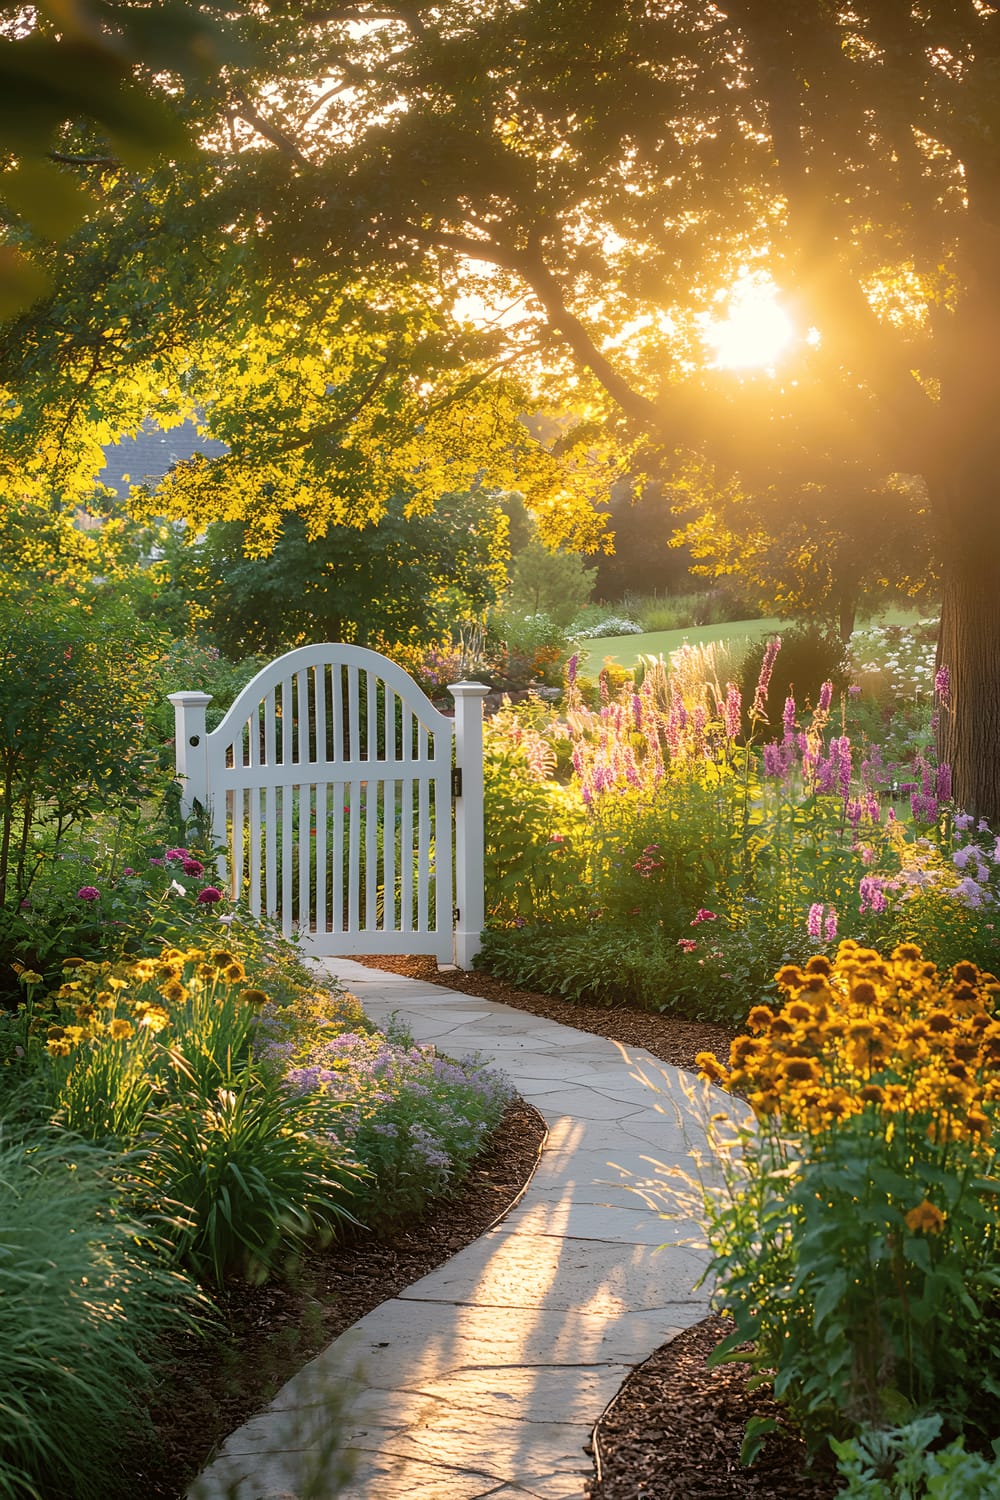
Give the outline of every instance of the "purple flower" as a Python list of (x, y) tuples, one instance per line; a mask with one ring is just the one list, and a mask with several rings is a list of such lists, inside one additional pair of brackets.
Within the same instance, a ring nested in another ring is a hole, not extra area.
[(92, 886), (82, 886), (77, 893), (78, 899), (88, 902), (96, 901), (100, 899), (100, 891), (96, 888)]
[(822, 931), (822, 923), (824, 908), (822, 903), (815, 903), (810, 906), (807, 922), (807, 929), (809, 937), (813, 939), (820, 939)]
[(832, 700), (833, 686), (832, 682), (828, 680), (823, 683), (821, 687), (819, 702), (819, 710), (824, 713), (828, 711)]
[(859, 883), (859, 894), (862, 900), (858, 910), (863, 914), (868, 911), (875, 913), (884, 912), (887, 908), (887, 900), (882, 879), (876, 876), (864, 876)]
[(204, 872), (205, 867), (199, 860), (189, 857), (184, 860), (182, 864), (183, 872), (187, 875), (193, 877), (201, 876)]
[(837, 914), (834, 907), (830, 906), (827, 912), (824, 925), (824, 935), (827, 942), (831, 942), (835, 940), (837, 936)]
[(572, 686), (576, 682), (579, 663), (580, 658), (579, 653), (573, 653), (567, 663), (567, 677), (568, 685)]
[(196, 898), (196, 904), (213, 904), (223, 900), (223, 894), (218, 888), (211, 886), (207, 886), (200, 891)]
[(945, 762), (939, 765), (937, 770), (935, 790), (938, 801), (949, 801), (951, 796), (951, 765)]
[(730, 739), (736, 738), (741, 728), (742, 701), (740, 689), (730, 682), (727, 689), (724, 718), (726, 736)]
[(754, 717), (766, 717), (766, 702), (775, 660), (781, 647), (781, 636), (774, 636), (767, 644), (763, 658), (751, 712)]
[(174, 861), (181, 861), (188, 857), (188, 849), (176, 848), (165, 850), (165, 860), (169, 862)]
[(796, 712), (796, 707), (795, 700), (793, 696), (786, 697), (783, 713), (783, 722), (786, 741), (794, 736)]
[(950, 674), (950, 668), (943, 664), (935, 673), (934, 691), (939, 703), (944, 704), (949, 702), (951, 681)]

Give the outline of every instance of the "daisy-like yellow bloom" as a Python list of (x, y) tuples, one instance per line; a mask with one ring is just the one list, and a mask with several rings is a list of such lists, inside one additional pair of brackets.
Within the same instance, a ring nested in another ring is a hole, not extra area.
[(18, 974), (18, 982), (27, 986), (34, 986), (44, 982), (43, 976), (35, 971), (28, 969), (22, 969)]
[(248, 989), (242, 992), (241, 999), (247, 1004), (260, 1007), (267, 1004), (269, 998), (267, 994), (259, 989)]
[(225, 967), (223, 971), (223, 977), (230, 983), (238, 983), (246, 979), (246, 973), (242, 963), (235, 961)]
[(63, 1037), (61, 1038), (50, 1038), (46, 1044), (47, 1051), (53, 1056), (69, 1056), (71, 1049), (70, 1041)]
[(135, 1033), (134, 1027), (130, 1021), (124, 1018), (118, 1017), (111, 1021), (110, 1026), (110, 1034), (112, 1039), (116, 1041), (126, 1040), (132, 1037)]
[(136, 1008), (136, 1018), (139, 1024), (154, 1034), (159, 1033), (169, 1022), (169, 1016), (166, 1010), (159, 1006), (148, 1004), (142, 1004)]
[(237, 961), (234, 955), (227, 950), (213, 950), (210, 956), (210, 961), (217, 969), (223, 969)]
[(75, 1013), (79, 1021), (86, 1022), (93, 1020), (97, 1013), (97, 1008), (95, 1004), (88, 1000), (79, 1002), (75, 1007)]
[(768, 1028), (774, 1020), (774, 1013), (767, 1005), (760, 1005), (755, 1007), (750, 1011), (747, 1023), (748, 1029), (752, 1031), (762, 1031)]
[(913, 1233), (922, 1233), (936, 1235), (942, 1231), (945, 1223), (945, 1216), (942, 1211), (925, 1198), (919, 1205), (906, 1213), (905, 1222), (908, 1229)]
[(159, 993), (170, 1003), (175, 1004), (181, 1003), (188, 998), (189, 992), (183, 983), (177, 978), (172, 978), (160, 987)]

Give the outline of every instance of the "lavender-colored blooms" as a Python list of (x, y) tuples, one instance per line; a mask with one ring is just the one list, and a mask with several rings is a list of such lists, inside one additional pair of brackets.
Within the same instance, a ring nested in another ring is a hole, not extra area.
[(984, 892), (980, 885), (972, 877), (966, 877), (955, 887), (955, 895), (968, 907), (974, 909), (981, 907), (984, 903)]
[(833, 942), (837, 936), (837, 913), (834, 907), (830, 906), (825, 917), (824, 928), (824, 936), (827, 942)]
[(859, 894), (861, 899), (859, 911), (862, 915), (867, 912), (880, 913), (886, 910), (888, 904), (883, 880), (877, 876), (863, 876), (859, 884)]
[(781, 646), (781, 636), (775, 636), (767, 643), (759, 675), (751, 712), (753, 717), (766, 717), (766, 703), (775, 661)]
[(724, 722), (726, 737), (732, 740), (740, 734), (742, 723), (742, 700), (739, 688), (729, 682), (727, 690), (724, 713)]
[(954, 829), (958, 832), (966, 832), (971, 828), (975, 820), (972, 816), (963, 812), (955, 815), (954, 822)]
[(823, 713), (828, 712), (832, 701), (833, 685), (831, 681), (825, 681), (821, 686), (819, 702), (819, 711)]
[(951, 680), (950, 669), (947, 665), (943, 665), (936, 671), (934, 682), (934, 693), (940, 704), (947, 704), (950, 697)]
[(577, 675), (580, 658), (579, 653), (573, 653), (570, 657), (567, 663), (567, 680), (569, 686), (573, 686), (577, 679)]
[(791, 739), (794, 735), (795, 730), (796, 708), (795, 698), (789, 695), (786, 699), (783, 712), (783, 721), (784, 731), (786, 739)]
[(952, 775), (950, 763), (942, 762), (937, 769), (935, 792), (938, 802), (950, 801), (952, 788)]
[(810, 938), (818, 940), (822, 935), (822, 926), (824, 907), (822, 903), (815, 903), (810, 906), (807, 922), (807, 931)]

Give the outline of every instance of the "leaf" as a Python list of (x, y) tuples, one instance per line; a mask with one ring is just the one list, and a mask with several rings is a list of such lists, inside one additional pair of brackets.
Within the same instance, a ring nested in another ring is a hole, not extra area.
[(764, 1445), (765, 1438), (770, 1434), (780, 1430), (780, 1424), (773, 1418), (756, 1416), (751, 1418), (747, 1425), (740, 1451), (740, 1464), (745, 1467), (752, 1466)]

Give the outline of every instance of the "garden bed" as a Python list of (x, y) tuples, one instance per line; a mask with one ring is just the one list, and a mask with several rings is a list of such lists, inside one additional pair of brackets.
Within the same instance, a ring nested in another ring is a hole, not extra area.
[(270, 1282), (259, 1287), (234, 1281), (216, 1294), (222, 1321), (216, 1337), (195, 1336), (177, 1341), (163, 1371), (149, 1408), (154, 1437), (125, 1462), (120, 1493), (152, 1500), (178, 1500), (220, 1442), (269, 1402), (275, 1392), (311, 1358), (373, 1308), (396, 1295), (483, 1233), (512, 1203), (530, 1178), (545, 1136), (544, 1122), (532, 1106), (516, 1098), (458, 1191), (419, 1218), (377, 1233), (363, 1234), (326, 1250), (306, 1250), (290, 1283)]

